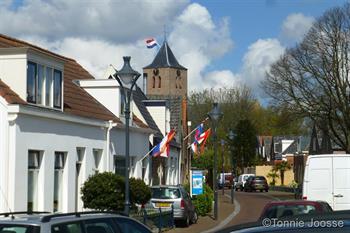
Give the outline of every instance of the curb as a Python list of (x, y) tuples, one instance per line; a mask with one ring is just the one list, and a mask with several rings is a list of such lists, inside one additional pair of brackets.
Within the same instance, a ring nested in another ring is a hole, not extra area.
[[(234, 200), (234, 208), (235, 206), (234, 212), (230, 214), (227, 218), (222, 221), (215, 227), (202, 232), (203, 233), (209, 233), (217, 231), (226, 226), (229, 222), (233, 220), (233, 219), (240, 211), (240, 206), (239, 202), (235, 199)], [(230, 195), (226, 194), (225, 195), (225, 196), (230, 198)]]

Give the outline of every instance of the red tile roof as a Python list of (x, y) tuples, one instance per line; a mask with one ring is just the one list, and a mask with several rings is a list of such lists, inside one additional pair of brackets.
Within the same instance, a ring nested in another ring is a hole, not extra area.
[(1, 80), (0, 81), (0, 96), (1, 96), (10, 104), (26, 104), (26, 102), (19, 97), (14, 91)]
[[(23, 41), (0, 34), (0, 48), (21, 47), (29, 47), (54, 57), (64, 60), (64, 112), (83, 117), (92, 118), (102, 120), (113, 120), (120, 123), (122, 122), (106, 108), (81, 88), (74, 84), (72, 80), (81, 79), (93, 79), (93, 76), (74, 60), (54, 53)], [(4, 97), (10, 103), (16, 103), (23, 104), (27, 103), (23, 100), (5, 84), (0, 86), (0, 95)]]

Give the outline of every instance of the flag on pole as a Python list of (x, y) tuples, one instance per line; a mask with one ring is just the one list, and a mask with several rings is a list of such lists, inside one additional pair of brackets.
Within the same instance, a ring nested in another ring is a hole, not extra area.
[(175, 130), (172, 129), (162, 140), (154, 149), (152, 153), (152, 156), (156, 157), (159, 156), (164, 157), (168, 157), (169, 155), (170, 150), (170, 146), (169, 145), (172, 139), (174, 138), (175, 134)]
[(152, 48), (156, 46), (159, 46), (157, 42), (154, 38), (150, 38), (146, 40), (147, 49), (148, 48)]
[[(204, 147), (207, 140), (210, 135), (211, 131), (211, 129), (210, 128), (203, 133), (201, 133), (197, 138), (195, 135), (195, 140), (191, 145), (191, 147), (194, 153), (199, 154), (197, 153), (202, 152), (204, 151)], [(201, 145), (200, 150), (199, 152), (198, 146)]]

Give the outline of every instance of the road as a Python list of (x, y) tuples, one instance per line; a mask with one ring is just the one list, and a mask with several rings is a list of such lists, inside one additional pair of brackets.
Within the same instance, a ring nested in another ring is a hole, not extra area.
[[(224, 228), (232, 226), (249, 222), (253, 222), (258, 219), (265, 204), (273, 200), (282, 199), (291, 199), (293, 196), (290, 194), (278, 192), (270, 192), (266, 193), (254, 192), (250, 193), (244, 192), (235, 192), (235, 198), (239, 205), (239, 212), (224, 226)], [(230, 190), (225, 190), (225, 197), (222, 196), (221, 190), (218, 192), (220, 201), (219, 202), (219, 221), (216, 221), (209, 217), (201, 217), (197, 224), (192, 225), (188, 228), (184, 228), (180, 227), (169, 231), (171, 233), (175, 233), (179, 232), (184, 233), (189, 233), (204, 232), (211, 229), (218, 227), (219, 223), (223, 221), (235, 211), (233, 207), (230, 203)], [(234, 207), (237, 208), (238, 206)]]

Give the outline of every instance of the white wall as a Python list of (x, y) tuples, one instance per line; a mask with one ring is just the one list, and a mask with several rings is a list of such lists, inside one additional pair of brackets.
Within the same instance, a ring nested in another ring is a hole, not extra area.
[(165, 106), (147, 106), (147, 108), (152, 117), (163, 135), (170, 131), (170, 116), (169, 112)]
[(6, 198), (8, 190), (7, 191), (8, 178), (9, 180), (8, 171), (8, 132), (9, 128), (8, 127), (8, 123), (7, 118), (8, 120), (7, 111), (7, 104), (4, 99), (0, 96), (0, 162), (0, 210), (6, 210), (2, 212), (7, 212), (9, 211), (7, 202)]

